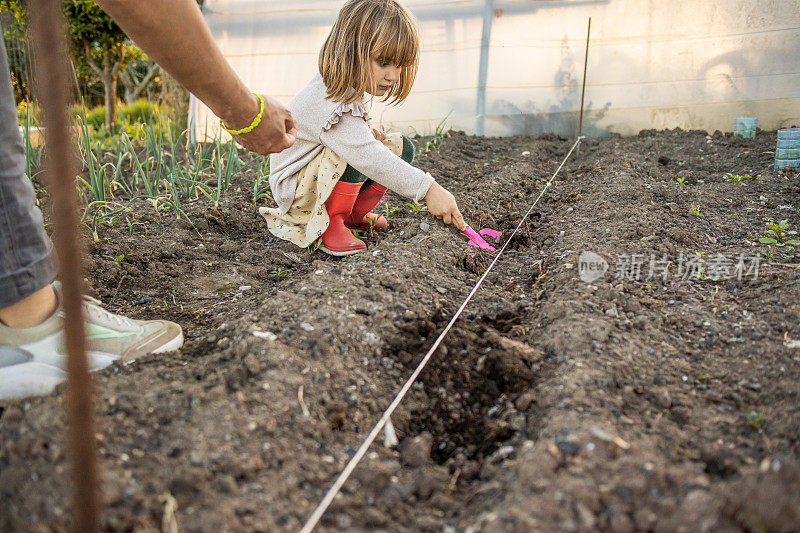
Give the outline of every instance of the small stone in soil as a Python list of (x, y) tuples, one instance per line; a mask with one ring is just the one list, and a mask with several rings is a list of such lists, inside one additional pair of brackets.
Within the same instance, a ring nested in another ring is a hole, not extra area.
[(570, 456), (574, 456), (578, 454), (580, 448), (578, 444), (574, 442), (564, 440), (556, 441), (556, 445), (557, 449), (566, 455)]
[(653, 400), (660, 408), (664, 409), (668, 409), (671, 407), (672, 401), (667, 388), (659, 387), (652, 390), (652, 394)]
[(656, 374), (653, 378), (653, 381), (655, 385), (666, 385), (671, 383), (671, 379), (668, 377), (664, 375), (660, 374)]
[(493, 461), (502, 461), (508, 458), (512, 453), (513, 455), (514, 450), (513, 446), (503, 446), (492, 454), (491, 459)]
[(256, 356), (252, 354), (247, 354), (244, 358), (243, 362), (246, 370), (252, 376), (257, 376), (264, 370), (264, 366), (261, 360)]
[(403, 463), (408, 466), (415, 467), (420, 466), (426, 463), (430, 460), (430, 454), (433, 441), (432, 435), (427, 432), (404, 442), (401, 451), (401, 458)]

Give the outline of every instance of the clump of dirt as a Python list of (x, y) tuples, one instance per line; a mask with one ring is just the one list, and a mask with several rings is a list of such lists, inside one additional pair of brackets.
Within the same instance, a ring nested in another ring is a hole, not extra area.
[[(800, 176), (796, 170), (772, 171), (775, 132), (759, 132), (754, 142), (717, 133), (674, 130), (584, 142), (509, 245), (392, 419), (401, 442), (397, 449), (374, 445), (323, 519), (321, 530), (453, 531), (557, 531), (793, 530), (800, 521), (795, 503), (800, 497), (800, 350), (800, 255), (795, 247), (762, 245), (767, 220), (786, 220), (797, 229)], [(110, 309), (136, 318), (166, 317), (183, 325), (188, 340), (181, 351), (112, 366), (96, 375), (98, 435), (103, 467), (105, 530), (159, 529), (168, 495), (177, 499), (176, 521), (182, 530), (297, 531), (492, 260), (493, 254), (466, 246), (464, 237), (390, 194), (379, 208), (390, 220), (388, 231), (363, 234), (369, 250), (349, 258), (333, 258), (276, 240), (267, 232), (250, 195), (254, 174), (240, 173), (218, 206), (199, 200), (184, 204), (192, 224), (142, 201), (110, 227), (99, 225), (97, 243), (87, 237), (88, 289)], [(470, 225), (512, 233), (572, 145), (572, 140), (551, 136), (489, 139), (452, 132), (417, 162), (455, 194)], [(65, 454), (62, 388), (49, 397), (0, 403), (0, 530), (63, 530), (69, 526), (70, 491)], [(588, 282), (581, 253), (597, 253), (609, 270)]]

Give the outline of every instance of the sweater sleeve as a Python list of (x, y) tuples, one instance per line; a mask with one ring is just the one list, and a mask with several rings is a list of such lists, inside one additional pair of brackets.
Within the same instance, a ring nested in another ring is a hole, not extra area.
[(339, 117), (337, 122), (324, 129), (320, 136), (321, 142), (341, 157), (351, 166), (369, 178), (402, 196), (412, 199), (417, 203), (422, 202), (434, 180), (431, 175), (411, 165), (391, 152), (388, 147), (374, 137), (368, 125), (362, 117), (355, 116), (350, 113), (344, 113)]

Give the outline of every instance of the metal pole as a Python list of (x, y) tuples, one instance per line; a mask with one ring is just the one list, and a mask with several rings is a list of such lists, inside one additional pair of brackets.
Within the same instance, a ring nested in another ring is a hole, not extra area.
[(591, 25), (591, 17), (589, 17), (587, 35), (585, 58), (583, 81), (582, 89), (580, 110), (579, 127), (578, 137), (582, 137), (582, 127), (584, 108), (584, 102), (588, 61), (589, 44)]
[(77, 171), (70, 139), (70, 130), (67, 112), (69, 101), (69, 80), (66, 59), (65, 26), (61, 12), (62, 0), (40, 0), (29, 6), (34, 45), (35, 69), (40, 92), (39, 99), (43, 112), (47, 158), (46, 172), (53, 200), (53, 211), (56, 229), (55, 242), (62, 279), (63, 295), (61, 304), (65, 313), (64, 330), (67, 358), (67, 380), (66, 401), (68, 413), (70, 452), (72, 467), (72, 485), (74, 489), (73, 530), (81, 533), (99, 531), (99, 507), (97, 454), (92, 416), (93, 408), (91, 385), (87, 360), (80, 287), (82, 272), (79, 249), (77, 208), (74, 181)]
[(485, 0), (485, 5), (483, 17), (479, 71), (477, 100), (476, 107), (476, 135), (483, 135), (485, 130), (486, 95), (486, 91), (491, 34), (494, 13), (493, 0)]

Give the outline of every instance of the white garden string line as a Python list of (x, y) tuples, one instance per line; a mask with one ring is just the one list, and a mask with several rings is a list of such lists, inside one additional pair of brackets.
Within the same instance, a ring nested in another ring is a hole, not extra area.
[(541, 192), (497, 254), (484, 273), (479, 279), (457, 311), (423, 358), (413, 373), (408, 379), (390, 405), (338, 477), (304, 525), (299, 533), (310, 533), (318, 523), (322, 516), (378, 435), (428, 362), (431, 357), (453, 325), (459, 317), (497, 261), (543, 195), (550, 186), (565, 163), (584, 137), (580, 136), (576, 140), (571, 149)]

